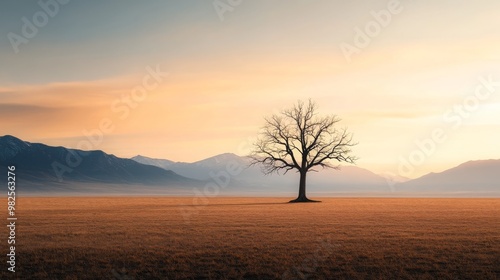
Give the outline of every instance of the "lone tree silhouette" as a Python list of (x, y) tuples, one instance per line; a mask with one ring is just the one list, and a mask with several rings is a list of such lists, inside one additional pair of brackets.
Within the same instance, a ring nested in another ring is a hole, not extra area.
[(351, 155), (351, 148), (357, 144), (352, 141), (352, 134), (348, 133), (346, 128), (336, 128), (336, 124), (341, 121), (336, 115), (324, 116), (318, 116), (316, 103), (310, 100), (306, 105), (303, 101), (298, 101), (292, 108), (284, 110), (279, 114), (275, 114), (265, 119), (266, 124), (262, 129), (259, 136), (254, 144), (254, 148), (250, 156), (252, 165), (262, 164), (262, 171), (266, 174), (283, 171), (283, 175), (292, 169), (300, 173), (300, 180), (298, 197), (290, 202), (316, 202), (306, 197), (306, 176), (309, 171), (317, 171), (317, 167), (339, 169), (339, 165), (334, 165), (331, 161), (354, 163), (357, 158)]

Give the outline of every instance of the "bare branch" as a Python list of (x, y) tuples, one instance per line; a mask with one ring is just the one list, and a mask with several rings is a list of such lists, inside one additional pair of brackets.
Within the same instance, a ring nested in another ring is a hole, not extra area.
[(250, 156), (253, 165), (261, 164), (264, 173), (268, 174), (281, 171), (285, 173), (295, 169), (300, 172), (317, 171), (314, 167), (331, 168), (337, 169), (340, 167), (331, 162), (338, 162), (355, 163), (357, 158), (351, 155), (351, 148), (357, 144), (353, 142), (352, 135), (344, 128), (339, 130), (335, 126), (340, 120), (336, 115), (321, 117), (317, 116), (317, 105), (310, 100), (306, 105), (301, 101), (297, 102), (292, 108), (282, 111), (281, 114), (265, 118), (265, 125), (262, 129), (257, 142), (254, 145), (254, 150)]

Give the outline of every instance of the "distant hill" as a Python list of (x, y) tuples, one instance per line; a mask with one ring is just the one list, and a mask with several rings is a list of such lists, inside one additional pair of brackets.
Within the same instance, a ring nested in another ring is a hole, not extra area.
[[(416, 195), (441, 196), (458, 196), (462, 195), (483, 196), (500, 196), (500, 160), (484, 160), (467, 162), (455, 168), (439, 173), (432, 173), (417, 179), (412, 180), (397, 175), (387, 176), (378, 175), (368, 170), (354, 166), (341, 166), (340, 170), (325, 169), (318, 172), (309, 172), (308, 177), (307, 188), (310, 195), (359, 194), (381, 196), (412, 196)], [(225, 170), (226, 166), (234, 164), (243, 168), (241, 173), (235, 176), (231, 176), (230, 186), (227, 191), (236, 193), (277, 194), (295, 194), (298, 181), (298, 175), (292, 171), (285, 175), (264, 175), (260, 170), (259, 166), (249, 166), (249, 158), (241, 157), (234, 154), (226, 153), (192, 163), (178, 162), (173, 162), (169, 160), (153, 159), (141, 156), (133, 157), (136, 161), (157, 166), (171, 170), (181, 175), (202, 180), (210, 180), (210, 174), (216, 173)]]
[[(241, 168), (241, 172), (234, 176), (231, 176), (230, 188), (227, 189), (228, 192), (259, 193), (267, 193), (271, 194), (278, 193), (286, 193), (295, 194), (298, 181), (298, 174), (292, 171), (283, 176), (275, 174), (269, 175), (264, 175), (261, 171), (259, 166), (250, 166), (250, 159), (229, 153), (225, 153), (192, 163), (178, 162), (173, 162), (169, 160), (154, 159), (142, 156), (133, 157), (132, 159), (144, 164), (148, 164), (174, 171), (180, 175), (201, 180), (211, 180), (211, 175), (225, 170), (229, 166), (236, 166)], [(333, 194), (337, 192), (357, 192), (361, 191), (370, 192), (389, 192), (390, 189), (385, 178), (365, 169), (354, 166), (344, 166), (339, 170), (326, 169), (319, 172), (310, 172), (308, 176), (308, 192), (312, 194)]]
[(500, 160), (479, 160), (477, 161), (469, 161), (458, 166), (439, 173), (431, 173), (416, 179), (396, 185), (397, 190), (400, 192), (425, 193), (436, 193), (475, 194), (479, 195), (500, 194)]
[(210, 180), (210, 172), (216, 172), (221, 170), (225, 170), (228, 164), (238, 164), (240, 167), (245, 168), (249, 165), (248, 159), (229, 153), (225, 153), (195, 162), (191, 163), (181, 162), (175, 162), (165, 159), (158, 159), (150, 158), (138, 155), (132, 158), (131, 159), (140, 163), (151, 165), (176, 172), (178, 174), (187, 177), (202, 180)]
[(150, 165), (158, 167), (165, 169), (169, 169), (169, 165), (170, 166), (176, 162), (174, 162), (169, 160), (161, 159), (157, 159), (145, 157), (139, 155), (130, 159), (143, 164)]
[[(145, 165), (129, 159), (119, 158), (113, 155), (107, 154), (102, 151), (84, 151), (59, 147), (53, 147), (42, 144), (25, 142), (15, 137), (7, 135), (0, 138), (0, 166), (15, 165), (20, 188), (36, 191), (43, 189), (49, 191), (56, 190), (60, 191), (75, 190), (75, 185), (88, 186), (96, 186), (100, 184), (124, 186), (129, 185), (137, 185), (167, 187), (182, 187), (200, 183), (199, 181), (183, 177), (171, 171), (149, 165)], [(67, 162), (68, 158), (74, 162), (73, 166)], [(0, 172), (2, 178), (6, 176), (6, 172)], [(77, 164), (77, 157), (82, 158), (81, 162)], [(57, 173), (63, 175), (58, 177)]]

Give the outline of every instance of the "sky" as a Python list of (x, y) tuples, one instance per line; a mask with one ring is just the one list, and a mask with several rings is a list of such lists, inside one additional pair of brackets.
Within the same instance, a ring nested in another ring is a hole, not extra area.
[(49, 145), (105, 151), (121, 157), (144, 156), (190, 162), (227, 152), (246, 155), (266, 116), (276, 113), (300, 100), (312, 99), (318, 103), (320, 114), (337, 114), (359, 144), (354, 149), (358, 166), (380, 173), (414, 178), (430, 172), (439, 172), (470, 160), (500, 159), (500, 119), (500, 2), (492, 0), (474, 1), (348, 1), (301, 1), (297, 0), (263, 1), (258, 0), (108, 1), (47, 0), (35, 1), (11, 1), (0, 2), (0, 135), (13, 135), (29, 142), (41, 142)]

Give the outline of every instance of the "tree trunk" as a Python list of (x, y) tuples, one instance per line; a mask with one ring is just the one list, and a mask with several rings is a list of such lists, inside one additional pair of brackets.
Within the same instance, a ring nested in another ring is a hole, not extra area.
[(306, 178), (307, 172), (305, 171), (301, 171), (300, 174), (299, 193), (297, 199), (289, 201), (292, 202), (320, 202), (308, 199), (306, 195)]

